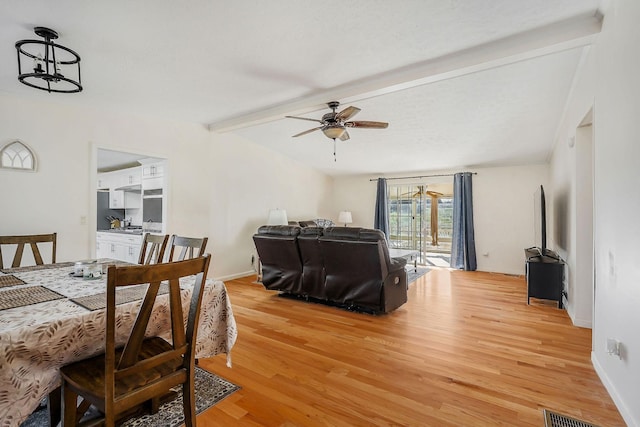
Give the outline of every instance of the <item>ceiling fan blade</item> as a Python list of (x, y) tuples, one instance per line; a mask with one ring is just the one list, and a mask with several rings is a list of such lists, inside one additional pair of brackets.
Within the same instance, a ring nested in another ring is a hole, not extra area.
[(321, 120), (317, 119), (308, 118), (292, 116), (285, 116), (285, 118), (290, 118), (304, 120), (317, 122), (319, 123), (323, 123)]
[(347, 131), (345, 130), (340, 138), (341, 141), (345, 141), (350, 139), (350, 137)]
[(345, 127), (364, 128), (377, 128), (381, 129), (386, 128), (388, 127), (388, 123), (384, 122), (368, 121), (353, 121), (349, 122), (345, 122), (344, 125)]
[(356, 107), (352, 106), (348, 107), (336, 114), (336, 120), (343, 121), (343, 120), (347, 120), (356, 114), (360, 111), (362, 111), (360, 109)]
[(297, 137), (305, 135), (318, 130), (322, 128), (322, 125), (321, 127), (313, 128), (297, 134), (292, 136), (293, 137)]

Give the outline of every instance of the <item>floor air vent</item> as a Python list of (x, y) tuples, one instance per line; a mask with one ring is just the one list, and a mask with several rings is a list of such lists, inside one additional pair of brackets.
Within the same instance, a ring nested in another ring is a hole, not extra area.
[(544, 409), (543, 411), (545, 422), (545, 427), (599, 427), (593, 424), (582, 421), (563, 415)]

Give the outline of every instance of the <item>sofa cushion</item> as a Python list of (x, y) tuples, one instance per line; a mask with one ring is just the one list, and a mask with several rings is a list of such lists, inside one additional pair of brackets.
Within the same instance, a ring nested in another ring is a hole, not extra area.
[(324, 236), (328, 238), (333, 238), (345, 240), (355, 240), (376, 242), (377, 241), (386, 240), (384, 233), (379, 230), (354, 227), (330, 227), (324, 230)]
[(310, 227), (305, 227), (301, 228), (300, 232), (300, 236), (322, 236), (324, 233), (324, 229), (320, 227), (312, 226)]
[(299, 221), (298, 224), (302, 227), (317, 227), (317, 225), (315, 221), (313, 220), (308, 220), (304, 221)]
[(301, 227), (294, 225), (264, 225), (259, 228), (257, 233), (258, 235), (291, 236), (296, 236), (300, 234)]

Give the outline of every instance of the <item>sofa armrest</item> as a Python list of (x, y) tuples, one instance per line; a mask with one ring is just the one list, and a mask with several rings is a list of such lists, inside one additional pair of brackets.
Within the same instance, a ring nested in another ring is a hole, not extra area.
[(383, 294), (382, 299), (382, 311), (387, 313), (393, 311), (407, 302), (407, 274), (404, 265), (406, 264), (406, 260), (402, 259), (403, 263), (401, 268), (391, 271), (384, 281), (382, 290)]
[(392, 273), (394, 272), (405, 268), (407, 261), (405, 258), (390, 258), (389, 272)]

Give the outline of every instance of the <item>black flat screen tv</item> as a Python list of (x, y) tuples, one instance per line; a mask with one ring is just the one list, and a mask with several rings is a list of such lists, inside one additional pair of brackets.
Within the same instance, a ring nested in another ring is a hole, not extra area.
[(540, 252), (540, 255), (544, 255), (547, 249), (546, 234), (546, 207), (544, 190), (541, 184), (534, 194), (534, 210), (535, 218), (534, 222), (535, 230), (535, 243)]

